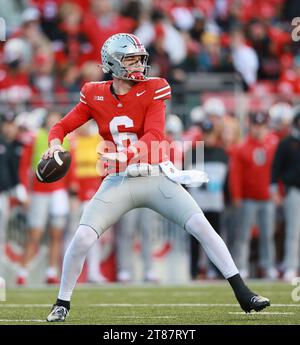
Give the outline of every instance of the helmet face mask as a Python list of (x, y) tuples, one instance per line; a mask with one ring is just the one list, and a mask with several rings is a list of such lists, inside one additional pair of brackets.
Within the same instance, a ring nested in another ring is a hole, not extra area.
[[(149, 55), (145, 49), (143, 45), (135, 35), (122, 33), (114, 35), (107, 39), (103, 46), (101, 51), (102, 63), (102, 68), (104, 73), (111, 73), (113, 77), (125, 80), (135, 81), (137, 82), (146, 80), (149, 73), (150, 66), (147, 65)], [(124, 58), (130, 57), (132, 56), (141, 56), (141, 67), (143, 68), (143, 72), (139, 66), (139, 69), (135, 71), (134, 70), (130, 71), (124, 66), (123, 62)]]

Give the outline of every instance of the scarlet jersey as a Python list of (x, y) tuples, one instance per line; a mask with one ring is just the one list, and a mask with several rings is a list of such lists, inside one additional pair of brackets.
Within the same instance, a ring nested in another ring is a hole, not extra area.
[(133, 145), (139, 150), (145, 147), (146, 143), (148, 150), (148, 162), (154, 164), (169, 159), (162, 153), (155, 161), (151, 160), (151, 144), (154, 140), (159, 143), (165, 139), (165, 107), (164, 100), (171, 98), (171, 88), (165, 79), (159, 78), (149, 78), (147, 81), (134, 84), (127, 94), (119, 96), (114, 95), (112, 91), (112, 81), (98, 82), (90, 82), (85, 84), (80, 93), (80, 102), (60, 121), (52, 128), (49, 134), (49, 141), (55, 138), (62, 140), (66, 135), (91, 119), (95, 120), (98, 126), (100, 136), (106, 141), (110, 141), (115, 145), (116, 151), (123, 151), (128, 147)]
[(29, 78), (27, 74), (23, 72), (19, 72), (15, 75), (4, 68), (5, 69), (0, 69), (0, 96), (3, 101), (14, 103), (12, 104), (28, 101), (34, 92), (29, 85)]
[(273, 137), (271, 141), (271, 136), (266, 137), (264, 141), (259, 142), (250, 136), (232, 152), (230, 165), (229, 184), (231, 193), (233, 200), (242, 199), (267, 200), (269, 199), (269, 190), (271, 174), (271, 168), (278, 141)]

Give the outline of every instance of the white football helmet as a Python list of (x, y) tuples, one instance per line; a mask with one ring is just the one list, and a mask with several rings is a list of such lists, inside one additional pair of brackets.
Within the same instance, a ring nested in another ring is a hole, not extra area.
[[(104, 73), (111, 73), (114, 77), (125, 80), (137, 81), (137, 82), (146, 80), (149, 73), (150, 66), (147, 65), (149, 55), (146, 50), (144, 46), (136, 36), (132, 34), (120, 33), (112, 36), (106, 40), (102, 47), (101, 53), (102, 61), (102, 69)], [(124, 58), (131, 56), (142, 56), (142, 64), (144, 68), (143, 72), (129, 72), (125, 67), (122, 62)]]
[(213, 97), (208, 99), (204, 102), (203, 107), (204, 113), (209, 116), (211, 115), (215, 115), (221, 117), (223, 117), (224, 116), (226, 111), (225, 108), (224, 102), (220, 99), (216, 97)]
[(175, 135), (175, 134), (179, 134), (182, 133), (183, 129), (183, 125), (181, 119), (175, 114), (169, 114), (166, 121), (166, 131), (171, 133)]
[(289, 124), (292, 122), (293, 116), (293, 109), (291, 105), (285, 102), (279, 102), (275, 104), (270, 108), (269, 113), (271, 121), (271, 126), (277, 128), (275, 127), (279, 127), (283, 124)]
[(202, 106), (196, 106), (191, 110), (190, 115), (191, 123), (194, 125), (201, 123), (201, 121), (205, 118), (205, 114)]
[(13, 38), (8, 40), (5, 44), (3, 54), (4, 52), (3, 57), (4, 63), (8, 64), (12, 64), (16, 62), (25, 63), (29, 63), (31, 60), (31, 53), (32, 53), (29, 43), (24, 40), (20, 38)]

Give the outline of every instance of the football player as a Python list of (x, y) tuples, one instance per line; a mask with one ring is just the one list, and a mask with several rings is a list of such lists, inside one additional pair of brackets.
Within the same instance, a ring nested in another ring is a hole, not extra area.
[[(56, 150), (63, 151), (62, 143), (65, 136), (89, 120), (94, 118), (99, 128), (99, 133), (108, 144), (116, 148), (115, 152), (100, 151), (101, 158), (110, 168), (113, 162), (113, 174), (109, 171), (101, 186), (84, 210), (76, 233), (65, 254), (60, 288), (57, 300), (47, 318), (49, 322), (64, 321), (69, 313), (71, 296), (89, 249), (107, 229), (119, 220), (121, 216), (133, 208), (142, 207), (150, 208), (176, 223), (197, 239), (202, 245), (211, 260), (229, 282), (242, 309), (247, 312), (254, 310), (258, 311), (270, 305), (269, 300), (254, 293), (244, 284), (226, 246), (221, 238), (214, 230), (195, 201), (179, 182), (194, 181), (195, 174), (177, 170), (168, 159), (166, 152), (155, 154), (155, 149), (164, 141), (165, 121), (165, 101), (171, 97), (171, 87), (164, 78), (149, 78), (148, 53), (137, 37), (131, 34), (122, 33), (111, 36), (104, 44), (101, 51), (103, 71), (112, 75), (112, 81), (86, 83), (82, 88), (80, 102), (60, 121), (49, 132), (49, 149), (44, 153), (43, 158), (51, 157)], [(144, 162), (140, 164), (131, 163), (137, 158)], [(125, 170), (121, 168), (124, 164), (128, 166)]]

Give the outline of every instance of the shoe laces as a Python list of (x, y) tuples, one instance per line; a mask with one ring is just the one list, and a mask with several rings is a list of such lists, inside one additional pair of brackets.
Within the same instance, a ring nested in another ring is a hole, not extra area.
[(257, 295), (256, 295), (251, 298), (251, 302), (255, 303), (256, 302), (262, 302), (267, 301), (267, 299), (261, 296)]
[(251, 298), (251, 302), (257, 302), (259, 299), (260, 298), (256, 295), (252, 297)]
[(66, 317), (68, 313), (68, 311), (65, 307), (61, 306), (55, 306), (53, 312), (54, 314), (59, 316)]

